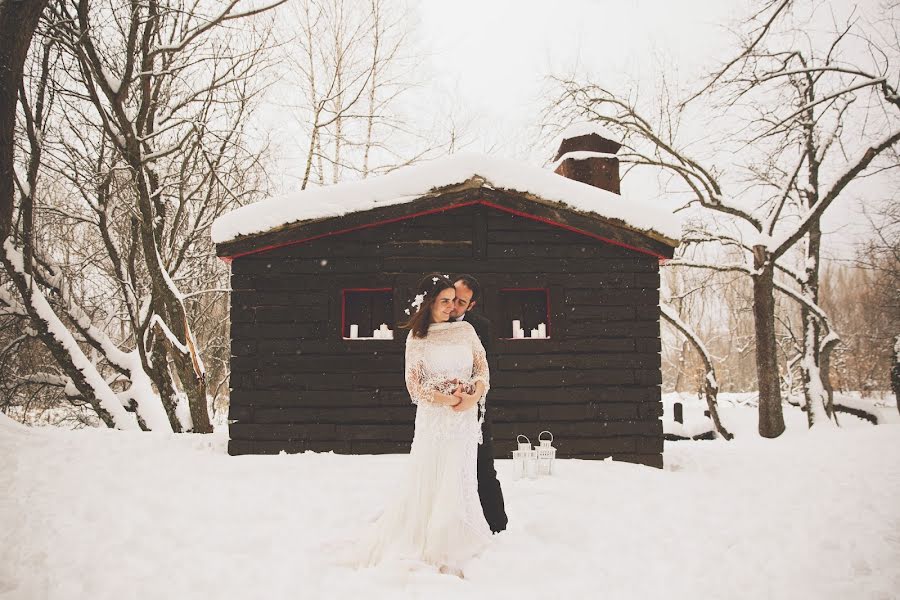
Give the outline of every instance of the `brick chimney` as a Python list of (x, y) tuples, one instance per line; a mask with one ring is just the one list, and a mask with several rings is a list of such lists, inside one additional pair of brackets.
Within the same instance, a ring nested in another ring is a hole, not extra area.
[(622, 145), (612, 140), (613, 135), (600, 128), (589, 124), (567, 128), (562, 135), (562, 140), (554, 161), (559, 163), (554, 170), (559, 175), (619, 194), (620, 190), (619, 161), (615, 155)]

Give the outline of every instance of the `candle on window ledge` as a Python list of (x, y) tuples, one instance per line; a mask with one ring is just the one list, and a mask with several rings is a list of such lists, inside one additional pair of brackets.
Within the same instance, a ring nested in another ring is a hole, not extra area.
[(521, 330), (521, 324), (520, 320), (512, 320), (512, 328), (513, 336), (511, 337), (515, 338), (520, 337), (516, 334)]
[(521, 328), (517, 328), (519, 329), (514, 330), (514, 336), (512, 336), (516, 339), (523, 339), (524, 337), (524, 332)]
[(547, 337), (546, 332), (546, 326), (543, 322), (538, 325), (539, 337), (541, 338), (545, 338)]
[(351, 324), (350, 327), (350, 333), (349, 337), (352, 339), (358, 338), (358, 334), (359, 326), (356, 324)]
[(531, 338), (534, 339), (539, 337), (539, 330), (535, 328), (531, 330), (530, 335)]

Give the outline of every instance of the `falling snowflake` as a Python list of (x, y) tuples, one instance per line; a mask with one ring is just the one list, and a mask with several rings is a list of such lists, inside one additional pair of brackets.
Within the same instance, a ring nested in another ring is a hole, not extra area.
[(320, 266), (324, 267), (328, 264), (328, 260), (326, 259), (321, 259), (320, 262)]
[(411, 306), (418, 310), (424, 300), (426, 294), (428, 293), (424, 293), (420, 294), (417, 294), (411, 304)]
[(439, 280), (439, 278), (437, 277), (433, 277), (432, 279), (433, 283), (437, 283)]

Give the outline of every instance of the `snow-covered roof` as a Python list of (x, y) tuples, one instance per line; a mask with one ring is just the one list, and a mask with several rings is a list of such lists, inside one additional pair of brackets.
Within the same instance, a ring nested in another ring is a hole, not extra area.
[(560, 140), (569, 139), (592, 134), (596, 134), (611, 141), (619, 143), (621, 140), (621, 136), (614, 133), (595, 122), (581, 122), (571, 124), (564, 129), (558, 136)]
[(581, 160), (592, 158), (617, 158), (616, 154), (591, 151), (580, 150), (578, 151), (570, 151), (560, 156), (559, 158), (548, 165), (548, 169), (555, 171), (561, 163), (568, 159)]
[(470, 154), (458, 154), (448, 158), (410, 166), (379, 177), (307, 190), (265, 200), (239, 208), (216, 219), (212, 226), (212, 240), (218, 244), (232, 241), (240, 237), (263, 233), (292, 224), (335, 217), (391, 205), (406, 203), (476, 178), (485, 180), (480, 187), (528, 194), (566, 206), (573, 210), (620, 222), (630, 229), (674, 241), (680, 238), (680, 220), (668, 210), (649, 202), (628, 199), (608, 191), (560, 176), (549, 170), (499, 158)]

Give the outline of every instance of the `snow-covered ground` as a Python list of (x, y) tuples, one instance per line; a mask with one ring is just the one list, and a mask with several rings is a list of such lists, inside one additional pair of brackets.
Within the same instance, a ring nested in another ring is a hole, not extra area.
[(787, 407), (788, 432), (776, 441), (755, 437), (755, 409), (724, 402), (722, 419), (739, 438), (731, 443), (720, 441), (666, 443), (665, 471), (617, 462), (559, 461), (553, 478), (511, 481), (508, 461), (498, 461), (511, 527), (467, 567), (464, 580), (427, 569), (403, 573), (381, 568), (356, 571), (335, 564), (333, 549), (375, 515), (403, 466), (404, 456), (351, 457), (328, 454), (228, 457), (223, 436), (162, 435), (92, 429), (73, 431), (24, 427), (0, 416), (0, 599), (258, 598), (611, 598), (782, 598), (889, 599), (900, 593), (900, 426), (858, 423), (840, 430), (806, 431), (801, 412)]
[[(683, 437), (691, 437), (715, 430), (712, 421), (703, 415), (707, 408), (706, 399), (700, 399), (697, 394), (677, 393), (667, 393), (662, 396), (664, 408), (664, 431)], [(741, 393), (725, 392), (719, 394), (717, 403), (720, 420), (726, 429), (740, 439), (757, 436), (758, 425), (756, 410), (759, 395), (755, 392), (745, 392)], [(836, 392), (834, 402), (853, 407), (863, 407), (869, 413), (877, 414), (880, 423), (900, 424), (900, 414), (897, 410), (895, 399), (892, 392), (875, 392), (864, 397), (858, 392)], [(807, 416), (803, 411), (787, 406), (784, 413), (785, 423), (789, 432), (803, 431), (807, 427)], [(838, 418), (841, 428), (872, 427), (867, 420), (845, 413), (838, 413)], [(674, 406), (676, 402), (682, 403), (683, 423), (674, 422)], [(796, 407), (802, 400), (798, 395), (790, 399)]]

